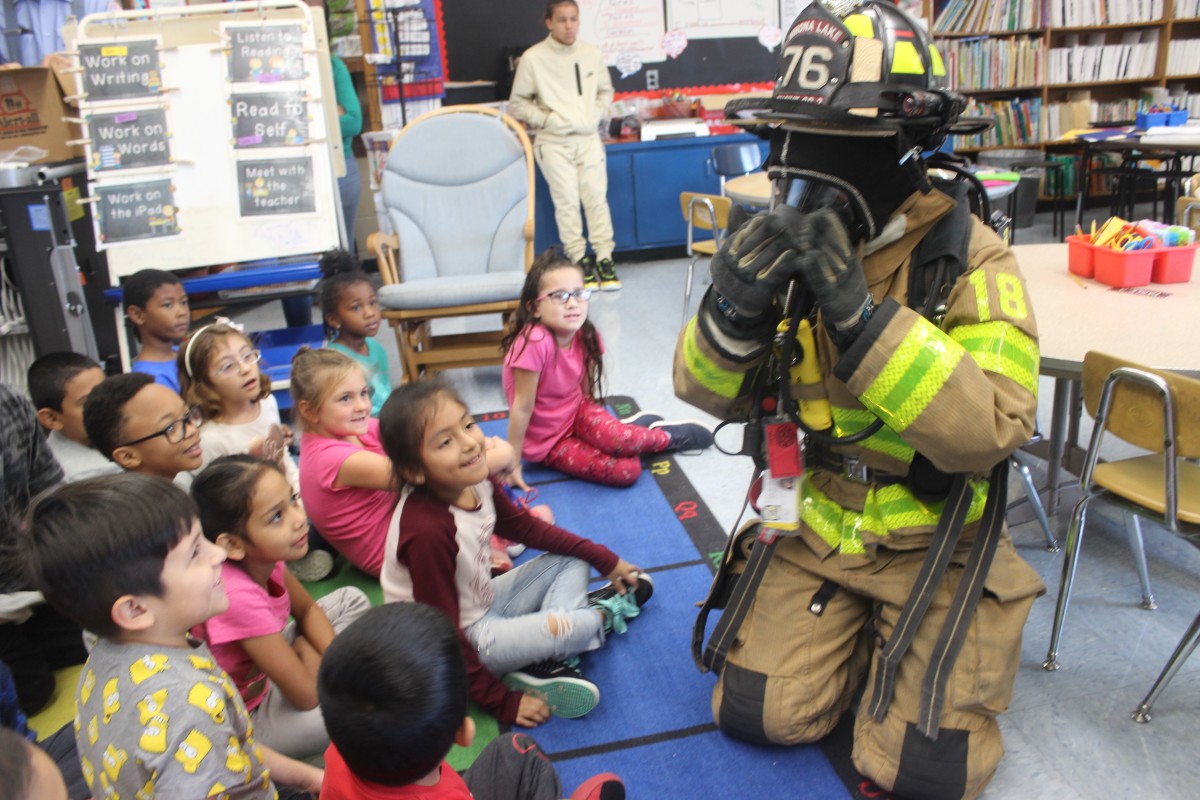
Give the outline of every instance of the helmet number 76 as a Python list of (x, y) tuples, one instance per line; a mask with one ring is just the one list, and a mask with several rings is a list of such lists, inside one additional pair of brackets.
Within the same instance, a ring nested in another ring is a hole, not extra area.
[(825, 87), (831, 77), (828, 64), (835, 57), (832, 48), (825, 46), (792, 45), (785, 48), (783, 55), (791, 60), (783, 77), (783, 86), (790, 86), (794, 75), (796, 79), (796, 87), (807, 90), (815, 90)]

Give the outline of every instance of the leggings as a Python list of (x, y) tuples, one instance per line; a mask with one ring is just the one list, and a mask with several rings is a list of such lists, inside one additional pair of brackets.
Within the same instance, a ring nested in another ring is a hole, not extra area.
[(670, 436), (666, 431), (622, 423), (611, 415), (604, 406), (586, 399), (579, 408), (570, 431), (552, 447), (544, 460), (544, 464), (572, 476), (604, 485), (619, 487), (629, 486), (636, 482), (641, 472), (640, 454), (663, 452), (670, 445)]

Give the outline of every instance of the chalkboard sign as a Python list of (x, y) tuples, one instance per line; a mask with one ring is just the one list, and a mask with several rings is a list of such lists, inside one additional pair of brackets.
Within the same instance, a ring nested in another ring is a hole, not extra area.
[(86, 44), (79, 46), (80, 62), (83, 68), (83, 83), (88, 101), (93, 102), (101, 100), (139, 98), (157, 96), (162, 86), (161, 68), (157, 42), (152, 40)]
[(312, 158), (308, 157), (238, 161), (237, 167), (241, 216), (255, 216), (305, 213), (315, 211), (315, 195)]
[(230, 100), (235, 147), (239, 149), (265, 147), (302, 145), (307, 142), (309, 136), (307, 106), (303, 93), (297, 92), (276, 93), (232, 94)]
[(237, 82), (253, 82), (266, 83), (287, 80), (302, 80), (305, 75), (303, 59), (303, 42), (302, 27), (298, 25), (262, 25), (250, 27), (226, 27), (230, 40), (228, 64), (230, 80)]
[(103, 172), (170, 164), (170, 153), (165, 109), (157, 108), (90, 115), (87, 120), (91, 143), (91, 167), (94, 172)]
[(122, 241), (170, 236), (180, 233), (174, 200), (173, 186), (170, 178), (115, 186), (104, 186), (96, 185), (92, 187), (99, 199), (99, 223), (102, 241), (107, 244)]

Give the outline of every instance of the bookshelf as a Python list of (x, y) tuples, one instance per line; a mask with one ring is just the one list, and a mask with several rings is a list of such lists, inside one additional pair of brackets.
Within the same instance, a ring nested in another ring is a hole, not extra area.
[(1090, 121), (1123, 121), (1133, 119), (1143, 88), (1166, 87), (1174, 102), (1200, 117), (1200, 0), (925, 0), (925, 11), (946, 64), (949, 85), (969, 97), (968, 113), (994, 117), (998, 123), (992, 131), (978, 137), (955, 137), (955, 150), (962, 152), (1014, 147), (1039, 148), (1060, 138), (1068, 129), (1086, 127)]

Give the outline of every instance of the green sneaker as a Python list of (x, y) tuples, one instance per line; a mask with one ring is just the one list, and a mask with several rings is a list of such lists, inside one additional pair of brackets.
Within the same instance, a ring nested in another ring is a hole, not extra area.
[(600, 697), (598, 686), (583, 677), (579, 670), (561, 661), (548, 659), (506, 674), (501, 681), (511, 690), (530, 693), (544, 700), (553, 715), (565, 718), (576, 718), (584, 716), (598, 704)]
[(654, 593), (654, 582), (648, 574), (640, 573), (635, 588), (626, 590), (625, 594), (619, 594), (615, 586), (611, 583), (588, 594), (587, 602), (588, 608), (599, 608), (604, 616), (604, 629), (606, 634), (614, 632), (621, 634), (626, 633), (628, 620), (638, 616), (642, 608)]
[(615, 266), (611, 257), (599, 260), (596, 264), (596, 269), (599, 274), (599, 283), (601, 291), (615, 291), (620, 289), (622, 284), (615, 271)]
[(601, 287), (601, 280), (597, 273), (597, 267), (595, 258), (591, 255), (585, 255), (578, 263), (583, 270), (584, 284), (585, 288), (597, 289)]

